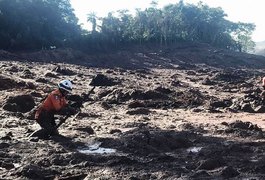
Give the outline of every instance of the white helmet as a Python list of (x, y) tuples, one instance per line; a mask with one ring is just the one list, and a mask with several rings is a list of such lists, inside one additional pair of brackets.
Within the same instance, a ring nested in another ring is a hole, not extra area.
[(59, 88), (64, 90), (70, 93), (72, 90), (72, 86), (73, 86), (70, 80), (63, 80), (59, 82), (58, 85)]

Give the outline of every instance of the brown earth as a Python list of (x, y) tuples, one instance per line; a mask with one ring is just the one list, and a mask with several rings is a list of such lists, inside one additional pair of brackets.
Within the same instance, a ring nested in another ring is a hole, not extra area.
[[(265, 179), (264, 161), (265, 143), (264, 138), (265, 118), (263, 114), (265, 110), (264, 102), (260, 97), (260, 78), (263, 74), (264, 60), (259, 56), (237, 53), (213, 52), (205, 55), (206, 47), (183, 47), (176, 51), (153, 53), (142, 52), (135, 55), (133, 52), (115, 55), (79, 56), (91, 59), (91, 66), (80, 60), (79, 65), (57, 63), (35, 62), (22, 62), (21, 55), (5, 52), (0, 55), (4, 61), (0, 62), (1, 71), (0, 78), (1, 109), (0, 114), (0, 179), (128, 179), (132, 180), (147, 179)], [(47, 139), (32, 138), (28, 137), (33, 131), (39, 128), (31, 116), (32, 111), (51, 90), (56, 88), (56, 83), (65, 78), (70, 79), (74, 84), (73, 94), (69, 96), (70, 104), (77, 109), (81, 108), (81, 113), (68, 119), (59, 129), (61, 136), (54, 136)], [(55, 53), (57, 59), (65, 59), (60, 53), (50, 52), (36, 52), (37, 59), (28, 59), (38, 61), (50, 53)], [(101, 67), (97, 62), (109, 57), (113, 58)], [(69, 54), (69, 62), (76, 56), (68, 50), (62, 54)], [(95, 86), (91, 96), (86, 95)], [(135, 62), (133, 68), (125, 68)], [(34, 57), (32, 53), (23, 56)], [(207, 60), (203, 61), (204, 56), (208, 56)], [(114, 59), (119, 59), (116, 65)], [(213, 51), (209, 47), (208, 52)]]

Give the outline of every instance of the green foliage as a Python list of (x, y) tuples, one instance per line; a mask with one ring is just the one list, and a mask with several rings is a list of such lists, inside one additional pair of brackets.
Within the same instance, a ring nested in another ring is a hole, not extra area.
[(106, 40), (105, 43), (107, 43), (113, 47), (122, 46), (129, 43), (133, 44), (138, 43), (138, 44), (149, 43), (158, 43), (162, 46), (184, 41), (207, 43), (217, 47), (240, 51), (247, 51), (252, 49), (255, 45), (251, 38), (251, 34), (256, 27), (252, 24), (235, 23), (225, 19), (226, 15), (224, 11), (220, 8), (212, 8), (200, 2), (196, 5), (190, 4), (184, 4), (182, 0), (176, 4), (170, 4), (161, 9), (157, 8), (157, 2), (153, 1), (150, 7), (144, 10), (136, 9), (136, 12), (135, 16), (128, 14), (127, 10), (119, 11), (119, 16), (114, 16), (114, 13), (110, 13), (108, 16), (103, 18), (101, 27), (98, 32)]
[(69, 0), (0, 0), (0, 13), (1, 11), (0, 20), (0, 36), (1, 40), (0, 44), (0, 48), (9, 49), (26, 49), (47, 48), (51, 46), (62, 46), (69, 40), (74, 37), (79, 35), (81, 30), (77, 23), (78, 20), (75, 16), (72, 10), (70, 5)]
[(175, 4), (170, 4), (162, 8), (157, 7), (157, 0), (152, 1), (151, 6), (143, 10), (137, 9), (135, 15), (130, 14), (127, 10), (120, 10), (116, 12), (109, 13), (106, 17), (97, 17), (95, 13), (88, 13), (87, 20), (92, 24), (92, 30), (89, 32), (82, 31), (78, 24), (78, 20), (74, 14), (71, 6), (69, 0), (0, 0), (0, 48), (5, 49), (34, 49), (49, 48), (50, 46), (65, 47), (65, 46), (79, 48), (92, 51), (123, 47), (125, 45), (141, 44), (150, 43), (165, 46), (183, 41), (207, 43), (217, 47), (246, 52), (254, 48), (255, 43), (251, 40), (251, 35), (255, 28), (255, 25), (248, 23), (235, 23), (227, 20), (225, 12), (220, 8), (212, 8), (200, 2), (196, 5), (192, 4), (186, 4), (182, 1)]

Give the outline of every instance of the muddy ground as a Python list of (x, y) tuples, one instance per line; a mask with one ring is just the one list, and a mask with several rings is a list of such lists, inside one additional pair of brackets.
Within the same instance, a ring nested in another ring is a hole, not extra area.
[[(251, 69), (216, 68), (206, 65), (192, 65), (188, 64), (176, 65), (169, 68), (146, 68), (131, 70), (120, 68), (106, 69), (56, 63), (49, 63), (2, 61), (0, 65), (1, 69), (0, 80), (0, 101), (1, 105), (0, 118), (0, 179), (58, 179), (62, 180), (71, 179), (126, 179), (130, 180), (151, 179), (265, 179), (265, 145), (264, 136), (265, 118), (264, 114), (265, 110), (264, 102), (260, 97), (260, 78), (263, 74), (263, 70)], [(56, 88), (56, 83), (65, 78), (70, 79), (74, 84), (74, 91), (68, 98), (71, 105), (82, 112), (77, 115), (73, 115), (59, 129), (61, 136), (56, 136), (45, 139), (32, 138), (28, 136), (39, 127), (32, 117), (33, 110), (52, 89)], [(89, 97), (88, 93), (95, 84), (95, 88)]]

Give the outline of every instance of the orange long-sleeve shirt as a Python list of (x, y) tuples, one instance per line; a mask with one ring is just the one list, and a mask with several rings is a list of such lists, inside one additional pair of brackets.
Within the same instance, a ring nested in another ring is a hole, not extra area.
[(59, 89), (55, 89), (57, 90), (52, 91), (44, 101), (41, 105), (36, 112), (35, 117), (37, 120), (42, 110), (44, 110), (53, 113), (54, 113), (61, 110), (61, 109), (67, 105), (67, 102), (64, 96), (63, 97)]

